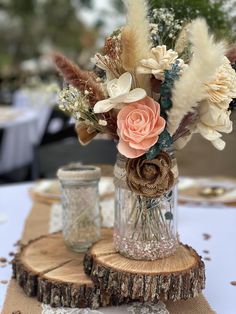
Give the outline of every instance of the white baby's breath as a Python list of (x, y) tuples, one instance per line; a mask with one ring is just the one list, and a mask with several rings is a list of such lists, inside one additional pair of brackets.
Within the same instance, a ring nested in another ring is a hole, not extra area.
[(70, 85), (68, 87), (60, 91), (59, 96), (59, 108), (64, 111), (69, 112), (71, 113), (76, 120), (78, 120), (86, 115), (89, 110), (89, 106), (87, 101), (86, 100), (76, 88)]
[(100, 119), (98, 122), (99, 125), (103, 126), (107, 126), (107, 121), (105, 120)]

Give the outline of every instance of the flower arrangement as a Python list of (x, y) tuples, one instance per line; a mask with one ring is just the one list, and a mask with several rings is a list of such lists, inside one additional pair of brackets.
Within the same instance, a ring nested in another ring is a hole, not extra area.
[[(60, 54), (54, 54), (54, 61), (68, 85), (60, 94), (60, 107), (73, 115), (78, 122), (77, 127), (78, 135), (81, 143), (86, 144), (99, 133), (107, 133), (119, 140), (118, 147), (119, 152), (128, 158), (144, 157), (154, 146), (160, 144), (159, 135), (166, 130), (170, 135), (176, 148), (182, 148), (190, 139), (193, 133), (199, 133), (219, 149), (223, 149), (225, 144), (221, 138), (223, 133), (228, 133), (232, 131), (232, 125), (229, 108), (230, 104), (236, 96), (236, 73), (227, 57), (225, 44), (221, 42), (216, 43), (208, 31), (205, 21), (200, 19), (184, 25), (183, 21), (174, 22), (174, 15), (163, 9), (154, 11), (150, 18), (152, 23), (148, 21), (146, 3), (142, 0), (135, 1), (129, 0), (127, 4), (128, 11), (127, 24), (107, 38), (104, 47), (104, 54), (97, 53), (92, 61), (102, 70), (99, 77), (95, 72), (84, 71)], [(188, 55), (181, 59), (177, 51), (170, 49), (165, 45), (163, 36), (168, 36), (167, 32), (175, 39), (173, 43), (179, 52), (188, 50)], [(154, 46), (158, 39), (163, 44)], [(169, 28), (163, 28), (164, 19)], [(233, 55), (232, 47), (230, 54)]]
[[(227, 48), (225, 42), (216, 42), (209, 32), (205, 20), (199, 18), (191, 22), (187, 21), (176, 21), (173, 12), (165, 9), (155, 10), (148, 15), (146, 0), (126, 0), (127, 12), (127, 23), (107, 38), (102, 52), (97, 53), (92, 60), (95, 66), (95, 71), (84, 71), (65, 57), (59, 54), (54, 54), (54, 62), (64, 78), (67, 85), (60, 93), (60, 107), (73, 115), (77, 122), (76, 127), (80, 143), (87, 144), (99, 133), (107, 133), (118, 142), (117, 147), (120, 154), (125, 157), (125, 178), (128, 188), (140, 197), (152, 198), (162, 196), (169, 191), (174, 184), (177, 174), (173, 165), (173, 157), (170, 152), (171, 148), (182, 149), (191, 139), (193, 133), (199, 133), (219, 150), (224, 149), (225, 143), (222, 139), (222, 133), (230, 133), (232, 129), (232, 122), (230, 118), (230, 107), (236, 97), (236, 76), (235, 69), (227, 57)], [(231, 57), (235, 57), (235, 51), (232, 47), (228, 53)], [(143, 211), (143, 203), (148, 204), (141, 201), (137, 203), (141, 206), (138, 212)], [(163, 230), (169, 229), (164, 226)], [(172, 216), (166, 213), (168, 217)]]

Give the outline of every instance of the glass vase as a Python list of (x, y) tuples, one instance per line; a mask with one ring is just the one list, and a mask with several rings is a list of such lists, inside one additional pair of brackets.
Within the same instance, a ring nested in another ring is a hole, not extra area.
[(130, 190), (127, 186), (120, 184), (120, 180), (116, 177), (123, 177), (126, 175), (125, 171), (118, 173), (117, 169), (123, 169), (115, 166), (115, 211), (114, 234), (114, 246), (119, 253), (129, 258), (139, 260), (154, 260), (167, 257), (175, 253), (179, 243), (178, 239), (177, 230), (177, 183), (168, 191), (159, 197), (153, 198), (138, 195)]
[(100, 238), (100, 229), (101, 223), (100, 218), (99, 201), (98, 184), (101, 174), (99, 168), (91, 166), (83, 166), (79, 165), (78, 167), (65, 167), (59, 169), (57, 174), (61, 183), (63, 215), (62, 216), (62, 231), (65, 244), (72, 250), (76, 252), (84, 252), (95, 242)]

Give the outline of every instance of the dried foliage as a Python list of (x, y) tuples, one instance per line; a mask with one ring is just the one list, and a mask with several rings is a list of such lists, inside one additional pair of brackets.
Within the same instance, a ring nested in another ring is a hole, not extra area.
[(77, 122), (75, 128), (76, 132), (78, 136), (78, 139), (81, 145), (86, 145), (90, 143), (91, 141), (98, 133), (96, 130), (89, 128), (89, 127), (85, 122), (81, 121), (82, 122)]
[[(137, 66), (140, 60), (150, 57), (150, 34), (149, 25), (147, 17), (148, 8), (145, 0), (128, 0), (124, 2), (126, 3), (128, 12), (127, 17), (127, 23), (122, 32), (122, 60), (123, 68), (127, 71), (134, 73)], [(146, 89), (149, 95), (149, 78), (147, 82), (147, 77), (141, 77), (137, 74), (137, 80), (139, 86)]]
[(184, 72), (182, 76), (175, 84), (172, 96), (173, 107), (168, 114), (168, 130), (172, 136), (176, 131), (182, 120), (188, 112), (190, 112), (197, 106), (199, 102), (206, 98), (205, 84), (213, 77), (219, 67), (223, 64), (225, 51), (224, 43), (215, 43), (212, 36), (209, 34), (207, 25), (205, 20), (199, 18), (192, 22), (190, 29), (190, 41), (192, 45), (192, 50), (193, 56), (188, 68)]
[(82, 94), (86, 96), (91, 106), (95, 105), (97, 101), (104, 99), (105, 97), (100, 83), (96, 82), (96, 75), (92, 72), (84, 71), (80, 69), (81, 68), (61, 54), (57, 53), (53, 55), (53, 60), (57, 68), (62, 75), (66, 82), (79, 89)]

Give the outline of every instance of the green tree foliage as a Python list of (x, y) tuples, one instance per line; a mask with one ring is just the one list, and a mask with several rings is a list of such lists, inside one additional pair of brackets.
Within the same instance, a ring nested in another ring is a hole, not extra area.
[(226, 37), (229, 39), (235, 38), (235, 33), (233, 29), (233, 16), (231, 16), (232, 10), (236, 11), (236, 5), (235, 0), (150, 0), (150, 3), (153, 8), (173, 8), (177, 19), (183, 19), (187, 17), (190, 19), (193, 19), (200, 16), (206, 19), (212, 31), (219, 37)]
[(0, 53), (0, 67), (7, 64), (18, 65), (20, 61), (36, 57), (41, 54), (43, 47), (50, 45), (60, 50), (73, 57), (73, 52), (78, 51), (82, 48), (93, 44), (96, 39), (96, 32), (87, 28), (80, 20), (77, 14), (79, 9), (83, 7), (91, 7), (91, 0), (16, 0), (2, 0), (0, 3), (0, 14), (4, 19), (1, 24), (0, 31), (1, 44)]
[(112, 4), (114, 8), (118, 11), (122, 13), (126, 12), (125, 11), (124, 3), (120, 0), (112, 0)]

